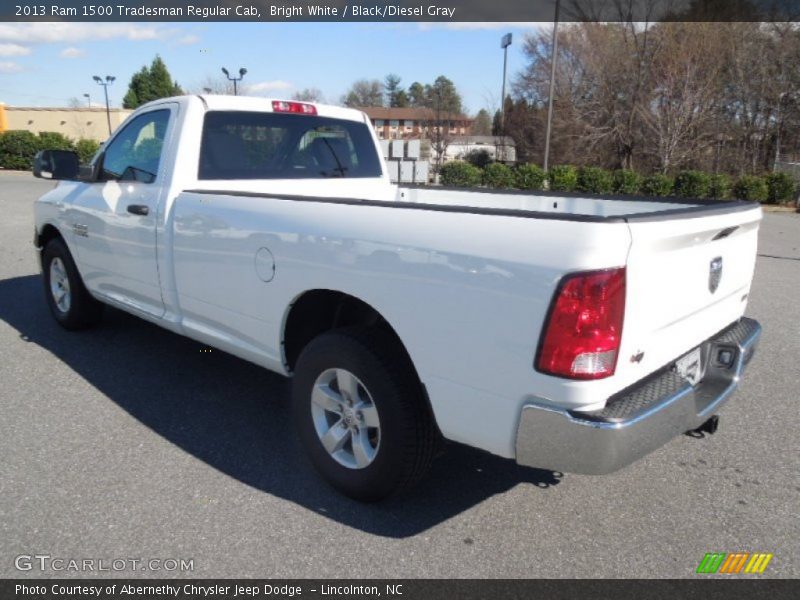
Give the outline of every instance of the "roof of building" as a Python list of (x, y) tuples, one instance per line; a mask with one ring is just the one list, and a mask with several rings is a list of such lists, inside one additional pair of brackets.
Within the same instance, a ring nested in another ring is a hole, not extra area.
[(472, 121), (473, 119), (464, 114), (446, 113), (437, 116), (436, 111), (430, 108), (410, 107), (397, 108), (395, 107), (360, 107), (359, 109), (366, 113), (371, 119), (394, 120), (431, 120), (440, 119), (464, 121)]
[(455, 135), (450, 137), (450, 143), (453, 144), (476, 145), (502, 145), (515, 146), (515, 142), (513, 138), (509, 136), (467, 135)]
[[(5, 110), (10, 111), (31, 111), (54, 112), (99, 112), (106, 113), (106, 107), (87, 107), (83, 106), (73, 107), (34, 107), (14, 106), (4, 105)], [(109, 112), (133, 112), (132, 109), (118, 108), (111, 107)]]

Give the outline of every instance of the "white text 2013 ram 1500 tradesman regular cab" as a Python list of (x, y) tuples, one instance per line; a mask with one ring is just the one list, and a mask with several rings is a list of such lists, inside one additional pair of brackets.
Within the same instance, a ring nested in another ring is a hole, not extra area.
[(749, 202), (629, 199), (392, 185), (370, 120), (360, 111), (333, 106), (230, 96), (185, 96), (151, 102), (132, 113), (87, 166), (79, 167), (74, 153), (48, 150), (35, 157), (34, 174), (63, 180), (35, 204), (35, 243), (40, 252), (46, 298), (55, 319), (69, 330), (92, 325), (106, 303), (281, 374), (293, 376), (293, 412), (297, 430), (314, 466), (334, 487), (359, 500), (377, 499), (417, 481), (432, 461), (441, 436), (538, 468), (592, 474), (614, 472), (687, 430), (715, 428), (717, 410), (732, 394), (761, 334), (758, 323), (743, 316), (754, 270), (761, 207)]

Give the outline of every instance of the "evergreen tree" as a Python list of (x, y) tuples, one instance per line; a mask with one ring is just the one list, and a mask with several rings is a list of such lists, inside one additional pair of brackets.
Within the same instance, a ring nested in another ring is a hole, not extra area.
[(394, 74), (388, 74), (384, 81), (384, 88), (389, 107), (396, 108), (400, 108), (408, 106), (408, 97), (405, 91), (400, 85), (401, 79), (400, 77)]
[(408, 89), (408, 94), (410, 106), (418, 108), (427, 106), (424, 86), (418, 82), (413, 82)]
[(165, 64), (160, 56), (156, 55), (149, 68), (144, 66), (132, 76), (127, 92), (123, 99), (123, 108), (134, 109), (153, 100), (183, 94), (183, 90), (172, 78)]
[(475, 117), (472, 128), (473, 135), (492, 135), (492, 120), (487, 110), (481, 109)]

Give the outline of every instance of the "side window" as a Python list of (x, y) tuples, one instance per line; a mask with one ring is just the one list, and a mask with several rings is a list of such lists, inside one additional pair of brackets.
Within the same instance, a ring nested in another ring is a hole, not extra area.
[(170, 115), (170, 111), (165, 109), (148, 112), (137, 117), (127, 125), (114, 139), (106, 149), (103, 161), (103, 180), (138, 181), (151, 184), (156, 178)]

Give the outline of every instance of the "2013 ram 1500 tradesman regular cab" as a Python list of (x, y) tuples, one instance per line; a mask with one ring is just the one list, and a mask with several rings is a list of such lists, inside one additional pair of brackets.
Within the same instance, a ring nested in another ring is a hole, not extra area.
[(731, 394), (754, 351), (761, 327), (743, 316), (754, 270), (760, 209), (755, 203), (611, 198), (428, 187), (398, 187), (391, 184), (375, 132), (363, 112), (333, 106), (229, 96), (187, 96), (150, 102), (132, 114), (88, 165), (79, 168), (74, 154), (48, 150), (35, 158), (34, 174), (63, 180), (35, 204), (35, 243), (40, 252), (46, 298), (55, 320), (71, 330), (95, 324), (105, 303), (292, 378), (296, 428), (315, 467), (340, 491), (360, 499), (378, 499), (417, 480), (431, 463), (440, 435), (534, 467), (599, 475), (617, 470), (686, 431), (716, 425), (715, 414)]

